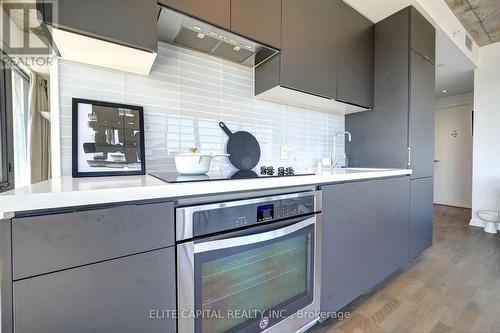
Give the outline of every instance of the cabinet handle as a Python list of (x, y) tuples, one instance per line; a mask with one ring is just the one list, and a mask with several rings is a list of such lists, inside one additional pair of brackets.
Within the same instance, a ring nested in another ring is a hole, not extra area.
[(410, 147), (406, 148), (408, 149), (408, 161), (407, 166), (411, 166), (411, 149)]

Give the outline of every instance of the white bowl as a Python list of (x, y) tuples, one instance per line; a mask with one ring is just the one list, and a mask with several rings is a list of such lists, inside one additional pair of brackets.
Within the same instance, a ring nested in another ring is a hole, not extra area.
[(218, 154), (214, 155), (198, 153), (182, 153), (175, 156), (176, 169), (178, 173), (186, 175), (200, 175), (209, 172), (211, 160), (215, 157), (220, 156), (229, 156), (229, 154)]

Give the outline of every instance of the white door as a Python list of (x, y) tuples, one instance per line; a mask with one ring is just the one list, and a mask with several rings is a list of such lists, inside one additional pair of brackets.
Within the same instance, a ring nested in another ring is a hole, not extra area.
[(434, 203), (439, 204), (471, 208), (472, 186), (472, 115), (473, 105), (460, 105), (436, 110), (435, 137), (435, 171), (434, 194)]

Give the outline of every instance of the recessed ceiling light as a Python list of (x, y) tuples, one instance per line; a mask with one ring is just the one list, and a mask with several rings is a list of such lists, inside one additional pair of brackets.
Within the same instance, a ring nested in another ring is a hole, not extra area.
[(445, 94), (449, 91), (446, 90), (442, 90), (442, 93)]

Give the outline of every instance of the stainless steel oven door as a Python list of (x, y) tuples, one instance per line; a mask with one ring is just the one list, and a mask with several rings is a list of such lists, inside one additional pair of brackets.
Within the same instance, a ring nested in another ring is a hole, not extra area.
[(294, 332), (314, 321), (319, 310), (319, 273), (320, 223), (319, 214), (314, 216), (265, 226), (262, 232), (254, 228), (233, 233), (178, 244), (178, 332), (183, 333), (261, 332), (259, 331)]

